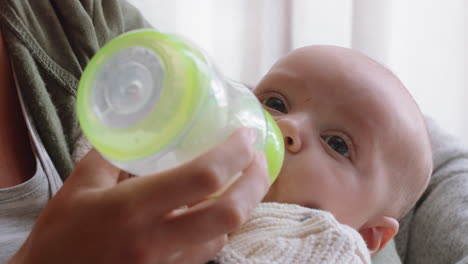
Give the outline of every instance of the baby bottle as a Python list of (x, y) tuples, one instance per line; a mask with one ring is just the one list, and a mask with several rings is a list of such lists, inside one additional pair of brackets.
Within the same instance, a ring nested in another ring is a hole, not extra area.
[(282, 166), (284, 151), (284, 144), (280, 130), (249, 89), (242, 85), (226, 79), (219, 74), (206, 56), (189, 42), (177, 36), (158, 32), (154, 30), (138, 30), (121, 35), (104, 46), (91, 60), (85, 70), (80, 81), (77, 98), (78, 117), (82, 130), (95, 149), (115, 166), (135, 175), (148, 175), (174, 167), (191, 160), (223, 141), (238, 128), (243, 126), (256, 129), (257, 134), (255, 145), (256, 150), (264, 152), (267, 160), (270, 182), (274, 181)]

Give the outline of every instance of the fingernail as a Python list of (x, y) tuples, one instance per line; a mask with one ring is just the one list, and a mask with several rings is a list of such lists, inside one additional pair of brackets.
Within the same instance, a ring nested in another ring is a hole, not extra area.
[(258, 159), (262, 168), (264, 169), (268, 169), (268, 164), (265, 156), (264, 153), (261, 152), (257, 152)]
[(256, 141), (257, 137), (257, 133), (256, 129), (252, 128), (248, 128), (247, 135), (248, 139), (250, 144), (254, 144)]
[(262, 170), (264, 170), (266, 177), (265, 182), (267, 187), (269, 187), (271, 184), (271, 182), (268, 169), (268, 163), (266, 158), (263, 152), (257, 152), (257, 158), (260, 166)]

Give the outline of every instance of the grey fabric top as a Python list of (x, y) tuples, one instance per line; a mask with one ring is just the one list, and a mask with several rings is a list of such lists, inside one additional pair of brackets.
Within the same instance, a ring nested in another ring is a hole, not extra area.
[(395, 240), (398, 251), (404, 263), (445, 263), (468, 263), (468, 150), (462, 146), (459, 140), (447, 134), (430, 118), (426, 118), (428, 127), (430, 133), (433, 150), (434, 170), (429, 187), (417, 204), (401, 221), (400, 231)]
[(30, 179), (22, 184), (10, 188), (0, 189), (0, 263), (5, 263), (18, 249), (22, 244), (30, 232), (35, 221), (42, 209), (48, 202), (51, 194), (46, 176), (38, 159), (36, 159), (37, 169), (35, 175)]
[(27, 181), (19, 185), (8, 188), (0, 189), (0, 263), (5, 263), (20, 247), (30, 232), (38, 216), (47, 203), (58, 190), (63, 183), (44, 147), (39, 137), (35, 128), (30, 121), (30, 116), (20, 96), (21, 104), (29, 132), (36, 160), (36, 171), (33, 177)]

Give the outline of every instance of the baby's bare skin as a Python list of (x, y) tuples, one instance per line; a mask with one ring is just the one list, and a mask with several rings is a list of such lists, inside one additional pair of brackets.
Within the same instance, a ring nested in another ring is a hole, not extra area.
[(348, 49), (329, 46), (310, 46), (293, 51), (275, 64), (254, 91), (260, 100), (271, 113), (284, 135), (286, 144), (285, 161), (280, 175), (263, 201), (291, 203), (313, 208), (318, 208), (332, 212), (340, 223), (347, 224), (359, 231), (368, 244), (371, 253), (377, 252), (398, 230), (398, 219), (408, 206), (412, 206), (427, 186), (432, 167), (431, 149), (423, 118), (415, 102), (400, 81), (389, 71), (360, 53)]
[(17, 185), (25, 181), (33, 176), (35, 169), (35, 163), (33, 153), (30, 144), (27, 130), (17, 95), (6, 46), (4, 42), (2, 34), (0, 30), (0, 129), (0, 152), (1, 156), (0, 161), (0, 188), (5, 188)]

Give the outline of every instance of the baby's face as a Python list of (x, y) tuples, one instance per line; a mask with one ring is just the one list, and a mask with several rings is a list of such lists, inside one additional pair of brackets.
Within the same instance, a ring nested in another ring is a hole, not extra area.
[(276, 121), (284, 136), (286, 151), (283, 167), (278, 178), (271, 188), (264, 201), (292, 203), (312, 208), (318, 208), (332, 212), (339, 221), (358, 229), (382, 209), (393, 192), (399, 191), (390, 177), (398, 177), (400, 171), (396, 167), (401, 166), (404, 170), (405, 164), (396, 164), (396, 159), (416, 135), (417, 128), (411, 126), (413, 115), (407, 113), (415, 110), (400, 88), (394, 88), (400, 83), (379, 66), (361, 55), (348, 50), (329, 47), (316, 47), (297, 50), (278, 62), (263, 79), (254, 91), (258, 98)]

